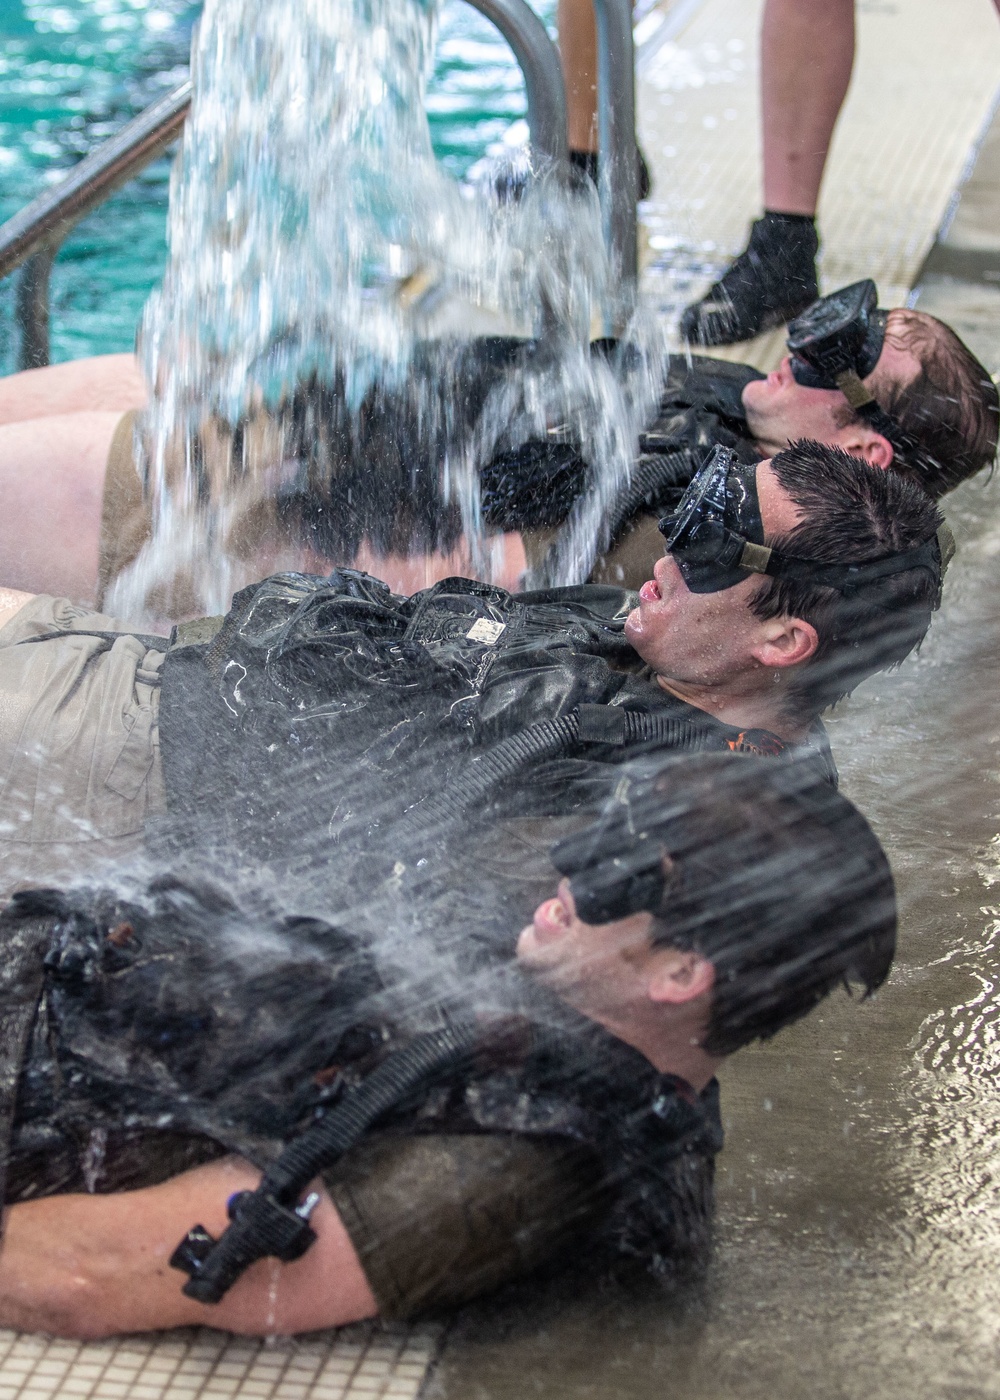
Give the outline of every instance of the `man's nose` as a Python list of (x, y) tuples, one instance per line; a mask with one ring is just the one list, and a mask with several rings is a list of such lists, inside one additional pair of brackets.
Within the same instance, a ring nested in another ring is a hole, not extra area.
[(676, 561), (670, 552), (666, 552), (655, 562), (653, 570), (653, 576), (655, 580), (662, 588), (665, 582), (672, 579), (680, 573)]

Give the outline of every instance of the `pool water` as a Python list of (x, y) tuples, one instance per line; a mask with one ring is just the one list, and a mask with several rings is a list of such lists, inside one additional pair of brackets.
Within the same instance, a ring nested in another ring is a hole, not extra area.
[[(0, 221), (11, 216), (69, 166), (143, 108), (186, 78), (191, 31), (200, 7), (181, 0), (0, 0)], [(51, 283), (51, 359), (56, 361), (132, 349), (141, 309), (165, 262), (165, 221), (170, 160), (165, 156), (78, 225), (60, 252)], [(460, 179), (525, 115), (526, 105), (520, 71), (499, 33), (463, 0), (446, 0), (442, 13), (436, 63), (427, 106), (435, 152), (451, 174)], [(15, 277), (0, 283), (0, 373), (17, 367), (13, 307)], [(546, 0), (537, 8), (547, 22), (554, 18), (555, 0)]]

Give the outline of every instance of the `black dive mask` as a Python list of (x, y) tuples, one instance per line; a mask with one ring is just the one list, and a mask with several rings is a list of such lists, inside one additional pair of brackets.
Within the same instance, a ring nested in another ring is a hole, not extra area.
[(676, 511), (660, 520), (659, 527), (666, 538), (666, 552), (673, 556), (690, 591), (697, 593), (717, 592), (735, 585), (747, 577), (746, 567), (741, 562), (748, 543), (760, 546), (763, 554), (764, 537), (756, 484), (756, 465), (740, 465), (732, 448), (716, 447), (683, 494)]
[(876, 284), (868, 278), (815, 301), (802, 315), (789, 322), (787, 340), (792, 375), (798, 384), (810, 388), (841, 390), (853, 410), (889, 441), (911, 467), (922, 472), (928, 471), (918, 446), (891, 415), (882, 410), (862, 380), (873, 371), (882, 352), (889, 312), (879, 309)]
[(664, 848), (656, 836), (633, 830), (626, 811), (611, 820), (605, 819), (557, 843), (549, 855), (560, 874), (568, 877), (578, 916), (586, 923), (595, 925), (612, 922), (644, 910), (654, 912), (661, 907), (667, 877), (664, 868)]
[(829, 587), (845, 595), (856, 593), (891, 575), (918, 567), (931, 571), (939, 590), (944, 569), (953, 549), (949, 531), (942, 542), (938, 535), (911, 549), (866, 563), (838, 565), (782, 554), (765, 545), (757, 491), (756, 466), (740, 466), (732, 449), (716, 447), (685, 491), (676, 511), (660, 519), (659, 528), (666, 538), (666, 552), (673, 556), (691, 593), (718, 592), (733, 586), (755, 573), (794, 579)]
[(791, 371), (796, 381), (805, 387), (824, 389), (842, 389), (841, 379), (846, 375), (861, 380), (873, 371), (882, 351), (888, 314), (877, 307), (878, 294), (875, 283), (869, 278), (819, 299), (788, 325), (787, 345), (791, 356)]

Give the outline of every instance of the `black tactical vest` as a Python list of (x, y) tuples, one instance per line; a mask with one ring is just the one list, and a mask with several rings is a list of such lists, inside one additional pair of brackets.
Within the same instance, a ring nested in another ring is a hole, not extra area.
[[(408, 1008), (402, 990), (387, 987), (369, 951), (341, 931), (313, 920), (276, 919), (259, 910), (238, 909), (215, 890), (165, 881), (134, 903), (99, 895), (67, 900), (53, 893), (19, 896), (0, 921), (5, 960), (29, 999), (11, 994), (9, 1013), (32, 1012), (7, 1067), (18, 1092), (7, 1104), (7, 1202), (69, 1191), (108, 1191), (148, 1185), (225, 1152), (237, 1152), (262, 1166), (396, 1049), (433, 1022), (434, 1010)], [(605, 1246), (661, 1270), (708, 1227), (712, 1160), (723, 1144), (715, 1083), (700, 1096), (497, 961), (494, 1009), (507, 1006), (500, 1038), (484, 1030), (483, 1050), (474, 1063), (426, 1085), (394, 1108), (377, 1126), (407, 1133), (516, 1133), (583, 1143), (599, 1160), (611, 1205), (602, 1230)]]
[[(658, 685), (625, 639), (623, 628), (635, 595), (613, 587), (587, 586), (516, 595), (470, 580), (448, 579), (408, 599), (396, 596), (380, 581), (352, 570), (336, 570), (328, 579), (281, 574), (239, 593), (227, 618), (180, 628), (164, 664), (159, 729), (164, 775), (174, 830), (182, 840), (261, 859), (318, 868), (331, 852), (378, 850), (389, 860), (407, 857), (404, 838), (433, 806), (444, 815), (439, 844), (506, 815), (563, 814), (606, 797), (618, 764), (643, 752), (748, 750), (779, 755), (787, 746), (766, 731), (740, 731), (674, 699)], [(540, 728), (575, 716), (583, 718), (563, 742), (531, 747)], [(486, 761), (497, 780), (472, 791), (468, 783)], [(816, 752), (817, 770), (831, 779), (829, 756)], [(659, 721), (644, 730), (642, 715)]]
[[(705, 357), (672, 356), (656, 416), (639, 437), (637, 457), (630, 482), (612, 508), (611, 541), (640, 513), (663, 513), (672, 502), (671, 493), (686, 485), (715, 445), (735, 448), (741, 461), (752, 462), (761, 457), (748, 430), (741, 392), (749, 382), (764, 377), (752, 367)], [(484, 520), (495, 529), (514, 530), (550, 528), (564, 524), (576, 499), (586, 488), (596, 464), (587, 464), (571, 446), (539, 440), (498, 456), (480, 471)]]

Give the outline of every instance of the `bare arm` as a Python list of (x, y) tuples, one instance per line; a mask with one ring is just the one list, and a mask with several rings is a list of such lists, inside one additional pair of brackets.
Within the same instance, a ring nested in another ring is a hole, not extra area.
[(313, 1186), (322, 1196), (310, 1220), (319, 1238), (302, 1259), (288, 1265), (265, 1259), (250, 1268), (215, 1308), (189, 1300), (181, 1291), (185, 1277), (166, 1262), (189, 1227), (200, 1222), (216, 1237), (226, 1225), (225, 1203), (232, 1192), (256, 1186), (260, 1173), (240, 1159), (224, 1159), (185, 1173), (155, 1187), (103, 1196), (63, 1195), (15, 1205), (7, 1212), (0, 1262), (0, 1326), (86, 1339), (184, 1325), (208, 1325), (250, 1335), (286, 1334), (345, 1324), (375, 1315), (378, 1308), (350, 1239), (333, 1204), (319, 1182)]

